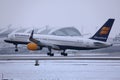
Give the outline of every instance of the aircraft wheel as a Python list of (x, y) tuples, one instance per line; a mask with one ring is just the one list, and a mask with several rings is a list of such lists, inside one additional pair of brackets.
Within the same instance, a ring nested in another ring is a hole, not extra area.
[(53, 53), (47, 53), (47, 55), (51, 56), (55, 56), (54, 55)]
[(18, 52), (18, 49), (15, 49), (15, 52)]
[(47, 55), (50, 55), (50, 53), (47, 53)]
[(62, 53), (61, 51), (61, 55), (64, 55), (63, 51)]
[(51, 52), (50, 56), (54, 56), (53, 52), (52, 54)]
[(65, 53), (64, 52), (64, 56), (67, 56), (69, 54)]
[(69, 55), (67, 53), (63, 53), (62, 51), (61, 55), (65, 56)]

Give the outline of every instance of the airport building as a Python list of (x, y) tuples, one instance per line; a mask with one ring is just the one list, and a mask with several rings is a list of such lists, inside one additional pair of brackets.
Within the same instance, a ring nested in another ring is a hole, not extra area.
[(46, 26), (48, 27), (35, 28), (28, 28), (30, 29), (25, 28), (13, 29), (11, 28), (1, 29), (1, 34), (0, 32), (1, 37), (6, 37), (10, 34), (17, 33), (32, 33), (30, 32), (34, 29), (34, 33), (37, 34), (53, 35), (62, 36), (81, 36), (81, 34), (79, 30), (77, 28), (73, 27), (50, 27)]
[(56, 35), (59, 36), (81, 36), (81, 34), (79, 30), (74, 27), (57, 27), (53, 28), (47, 28), (43, 30), (37, 32), (37, 33), (42, 34)]

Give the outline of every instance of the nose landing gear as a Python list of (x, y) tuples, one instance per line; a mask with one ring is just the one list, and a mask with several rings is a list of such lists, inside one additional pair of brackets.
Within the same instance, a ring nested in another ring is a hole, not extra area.
[(15, 46), (15, 52), (18, 52), (18, 44), (14, 44)]

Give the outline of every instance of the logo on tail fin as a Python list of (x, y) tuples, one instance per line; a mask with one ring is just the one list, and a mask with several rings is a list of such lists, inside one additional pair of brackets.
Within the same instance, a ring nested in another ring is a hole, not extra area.
[(108, 27), (103, 27), (100, 32), (99, 34), (102, 35), (107, 35), (109, 32), (110, 28)]

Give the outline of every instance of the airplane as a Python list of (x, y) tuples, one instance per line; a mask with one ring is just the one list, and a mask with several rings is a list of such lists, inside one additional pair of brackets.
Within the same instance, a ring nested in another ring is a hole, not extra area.
[(66, 56), (69, 54), (65, 53), (65, 52), (67, 49), (82, 50), (88, 50), (97, 49), (104, 48), (112, 46), (112, 44), (107, 42), (108, 37), (110, 32), (115, 19), (108, 19), (105, 23), (92, 37), (88, 38), (79, 37), (69, 36), (64, 36), (48, 35), (34, 34), (34, 30), (33, 29), (30, 36), (30, 34), (28, 35), (27, 33), (26, 37), (28, 38), (29, 36), (29, 41), (27, 42), (20, 42), (16, 40), (17, 41), (5, 40), (4, 40), (5, 42), (12, 43), (16, 45), (16, 52), (17, 50), (17, 44), (27, 44), (27, 48), (30, 50), (36, 51), (37, 50), (43, 50), (41, 49), (45, 47), (48, 48), (49, 52), (48, 51), (47, 55), (52, 56), (54, 56), (54, 53), (52, 53), (52, 49), (57, 50), (62, 50), (63, 52), (61, 52), (61, 55)]

